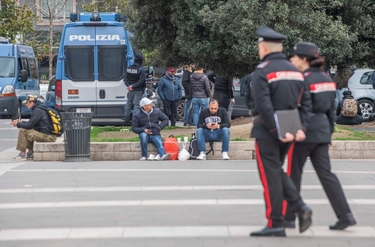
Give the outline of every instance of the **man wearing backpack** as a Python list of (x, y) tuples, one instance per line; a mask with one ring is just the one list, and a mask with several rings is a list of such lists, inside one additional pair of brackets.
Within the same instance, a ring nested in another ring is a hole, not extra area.
[[(33, 158), (33, 145), (34, 141), (43, 142), (56, 142), (56, 135), (52, 133), (52, 123), (50, 117), (47, 112), (47, 108), (43, 102), (38, 101), (38, 95), (28, 95), (23, 103), (25, 103), (27, 108), (31, 110), (30, 118), (28, 122), (24, 122), (19, 119), (14, 120), (10, 123), (14, 126), (20, 129), (18, 137), (18, 140), (16, 149), (20, 151), (20, 154), (12, 159), (22, 161)], [(27, 148), (28, 152), (26, 153)]]
[(338, 106), (336, 110), (336, 116), (335, 120), (336, 124), (351, 125), (355, 125), (360, 124), (363, 122), (362, 113), (359, 104), (353, 97), (351, 91), (347, 90), (343, 92), (343, 99), (340, 101)]

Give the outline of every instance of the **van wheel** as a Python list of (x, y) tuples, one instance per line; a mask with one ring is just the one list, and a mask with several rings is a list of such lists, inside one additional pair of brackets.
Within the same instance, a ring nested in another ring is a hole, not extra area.
[(363, 100), (359, 100), (359, 103), (362, 114), (363, 121), (370, 121), (370, 119), (372, 115), (374, 112), (374, 103), (369, 100), (365, 99), (361, 99)]
[(11, 116), (12, 120), (19, 119), (21, 118), (21, 108), (19, 105), (16, 112), (17, 113)]

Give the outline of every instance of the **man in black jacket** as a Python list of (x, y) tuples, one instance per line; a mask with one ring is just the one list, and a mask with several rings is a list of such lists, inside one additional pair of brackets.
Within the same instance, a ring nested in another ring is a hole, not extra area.
[(304, 231), (310, 226), (312, 222), (311, 218), (312, 210), (304, 204), (295, 186), (292, 181), (283, 170), (282, 166), (284, 162), (285, 156), (293, 140), (301, 141), (305, 138), (304, 129), (300, 129), (295, 133), (287, 133), (279, 140), (274, 114), (276, 110), (285, 110), (297, 108), (300, 95), (301, 97), (299, 110), (302, 126), (306, 128), (308, 121), (308, 115), (311, 109), (311, 99), (308, 91), (304, 83), (304, 78), (302, 73), (288, 61), (286, 56), (282, 52), (283, 49), (282, 42), (286, 37), (270, 28), (264, 26), (258, 28), (256, 32), (258, 36), (258, 52), (262, 63), (258, 65), (252, 76), (252, 85), (251, 89), (253, 103), (252, 107), (253, 125), (251, 136), (255, 138), (255, 142), (256, 156), (260, 178), (264, 188), (264, 196), (266, 207), (266, 215), (268, 222), (267, 226), (263, 230), (252, 232), (250, 236), (286, 236), (284, 226), (284, 221), (282, 212), (283, 202), (284, 198), (288, 203), (293, 212), (298, 213), (300, 233)]
[(209, 104), (209, 107), (204, 109), (200, 113), (198, 123), (197, 135), (198, 149), (200, 152), (199, 156), (195, 159), (200, 160), (206, 160), (206, 146), (205, 142), (210, 141), (218, 142), (222, 141), (222, 160), (229, 160), (228, 152), (229, 150), (230, 133), (229, 129), (231, 125), (227, 112), (225, 108), (219, 107), (218, 100), (212, 99)]
[(125, 75), (123, 80), (128, 90), (127, 98), (127, 102), (125, 106), (125, 111), (123, 119), (126, 123), (131, 123), (131, 113), (132, 109), (134, 115), (140, 109), (139, 103), (142, 98), (143, 93), (145, 88), (145, 79), (146, 75), (142, 65), (143, 59), (142, 55), (136, 53), (135, 57), (134, 64), (130, 66), (126, 69)]
[(235, 102), (234, 98), (233, 85), (233, 78), (229, 76), (226, 76), (214, 75), (214, 81), (213, 79), (214, 85), (214, 93), (213, 98), (217, 100), (219, 104), (219, 106), (225, 108), (228, 112), (229, 106), (230, 104), (234, 104)]
[(148, 143), (152, 143), (158, 150), (158, 154), (156, 156), (151, 154), (148, 160), (168, 160), (171, 155), (166, 153), (163, 144), (163, 139), (161, 138), (160, 131), (168, 125), (168, 117), (157, 108), (153, 108), (152, 101), (147, 98), (143, 98), (140, 102), (141, 110), (137, 112), (133, 115), (132, 124), (132, 128), (133, 132), (139, 135), (141, 147), (142, 156), (140, 160), (142, 161), (146, 160), (147, 154), (147, 149)]
[[(33, 159), (33, 145), (34, 141), (43, 142), (52, 142), (56, 141), (56, 136), (51, 132), (52, 128), (52, 123), (50, 117), (47, 112), (47, 109), (44, 103), (38, 101), (38, 96), (34, 95), (28, 95), (23, 103), (25, 103), (27, 108), (31, 110), (30, 118), (28, 122), (24, 122), (18, 119), (12, 121), (12, 125), (20, 129), (19, 132), (17, 145), (16, 149), (20, 151), (20, 154), (12, 159), (24, 161), (28, 158)], [(26, 154), (26, 149), (29, 151)]]
[(191, 124), (192, 124), (192, 89), (190, 81), (190, 77), (193, 72), (193, 67), (194, 66), (190, 65), (189, 66), (185, 66), (183, 69), (182, 81), (182, 85), (184, 88), (185, 99), (184, 106), (184, 122), (183, 126), (187, 126)]

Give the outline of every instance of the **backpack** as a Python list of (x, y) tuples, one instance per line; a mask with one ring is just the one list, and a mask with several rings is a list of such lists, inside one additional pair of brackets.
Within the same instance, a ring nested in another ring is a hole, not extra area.
[(342, 108), (341, 110), (341, 114), (345, 117), (354, 117), (356, 116), (358, 111), (357, 104), (356, 100), (353, 98), (346, 98), (348, 99), (344, 99)]
[(171, 157), (168, 159), (171, 160), (178, 160), (179, 147), (176, 138), (172, 135), (169, 136), (169, 137), (164, 140), (164, 147), (165, 151), (167, 154), (171, 154)]
[(189, 144), (188, 151), (190, 153), (190, 157), (189, 159), (191, 160), (196, 159), (199, 155), (200, 153), (198, 149), (198, 143), (196, 138), (195, 137), (191, 139)]
[[(190, 154), (190, 160), (195, 159), (199, 156), (200, 152), (198, 149), (198, 143), (196, 137), (192, 138), (190, 142), (188, 151)], [(214, 142), (210, 141), (210, 150), (205, 154), (208, 155), (211, 151), (214, 156), (213, 143)]]
[(50, 118), (52, 124), (51, 128), (51, 132), (57, 136), (57, 137), (61, 137), (61, 136), (63, 133), (64, 132), (62, 123), (61, 122), (61, 117), (59, 112), (53, 108), (47, 108), (47, 113)]

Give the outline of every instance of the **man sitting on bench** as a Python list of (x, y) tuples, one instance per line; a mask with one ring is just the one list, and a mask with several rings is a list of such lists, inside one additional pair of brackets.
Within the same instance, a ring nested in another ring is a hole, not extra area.
[(206, 160), (206, 146), (205, 142), (222, 142), (222, 160), (229, 160), (228, 152), (229, 150), (230, 133), (229, 129), (231, 125), (227, 112), (225, 108), (219, 107), (218, 100), (212, 99), (209, 104), (208, 108), (204, 109), (200, 112), (199, 118), (197, 126), (197, 136), (198, 148), (200, 152), (199, 156), (195, 159), (200, 160)]

